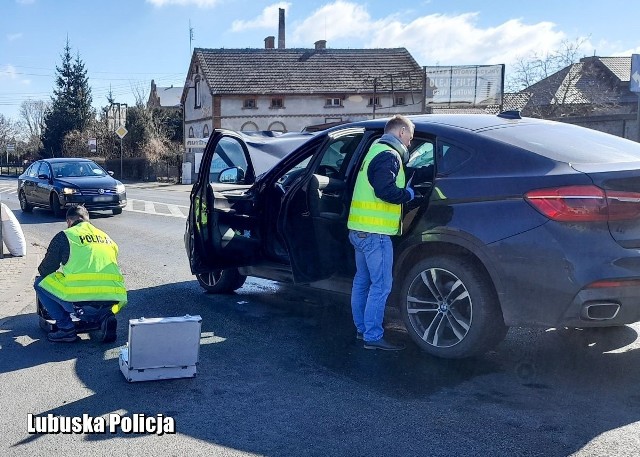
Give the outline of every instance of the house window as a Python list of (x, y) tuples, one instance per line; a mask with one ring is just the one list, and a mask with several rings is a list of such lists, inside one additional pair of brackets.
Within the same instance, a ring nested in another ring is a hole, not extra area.
[(195, 80), (194, 89), (194, 97), (195, 101), (194, 105), (194, 109), (198, 109), (201, 108), (201, 94), (200, 81), (200, 77), (196, 76)]
[(399, 106), (401, 106), (406, 105), (405, 98), (404, 96), (396, 96), (394, 99), (394, 105)]
[(284, 102), (283, 98), (272, 98), (270, 108), (273, 109), (280, 109), (284, 108)]
[(368, 106), (372, 106), (375, 104), (376, 106), (380, 106), (380, 101), (379, 97), (370, 97), (369, 99)]
[(209, 137), (209, 128), (207, 124), (205, 124), (203, 128), (203, 138), (205, 138)]
[(250, 98), (248, 99), (244, 99), (243, 104), (243, 109), (256, 109), (257, 107), (256, 99), (254, 98)]
[(342, 105), (342, 99), (340, 98), (327, 98), (326, 100), (325, 107), (341, 107)]

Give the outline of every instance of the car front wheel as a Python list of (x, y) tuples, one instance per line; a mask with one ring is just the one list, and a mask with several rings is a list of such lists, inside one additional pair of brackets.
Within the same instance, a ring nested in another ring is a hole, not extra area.
[(20, 191), (19, 198), (20, 205), (22, 212), (26, 212), (27, 213), (32, 212), (33, 206), (30, 204), (28, 202), (25, 194), (24, 191)]
[(59, 203), (59, 199), (56, 193), (51, 193), (50, 198), (50, 208), (54, 216), (54, 217), (59, 218), (63, 216), (64, 215), (63, 210)]
[(488, 277), (472, 262), (466, 258), (443, 255), (422, 260), (410, 270), (403, 284), (401, 313), (410, 337), (426, 352), (435, 356), (445, 358), (465, 358), (484, 353), (504, 339), (507, 331), (497, 299)]
[(246, 279), (246, 276), (239, 273), (237, 269), (225, 269), (223, 270), (217, 270), (208, 273), (196, 274), (196, 277), (201, 287), (208, 293), (217, 293), (221, 294), (233, 292), (243, 286)]

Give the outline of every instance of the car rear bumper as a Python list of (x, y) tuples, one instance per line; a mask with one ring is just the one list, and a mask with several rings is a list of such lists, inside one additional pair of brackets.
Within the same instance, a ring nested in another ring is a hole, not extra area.
[(560, 326), (575, 327), (595, 327), (624, 325), (640, 321), (640, 288), (634, 280), (635, 284), (598, 288), (585, 288), (578, 293), (560, 321)]
[[(606, 224), (583, 226), (550, 222), (542, 226), (490, 245), (487, 251), (501, 279), (499, 287), (495, 281), (505, 323), (509, 326), (576, 327), (601, 327), (622, 325), (640, 321), (640, 251), (622, 247), (612, 239)], [(623, 281), (619, 286), (608, 286), (618, 281)], [(592, 287), (598, 283), (602, 287)]]

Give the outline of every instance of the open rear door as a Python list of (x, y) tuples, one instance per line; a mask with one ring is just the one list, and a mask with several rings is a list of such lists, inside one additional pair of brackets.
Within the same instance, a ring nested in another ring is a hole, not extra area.
[(349, 163), (360, 149), (364, 133), (364, 128), (350, 128), (331, 134), (314, 155), (307, 173), (287, 191), (284, 197), (278, 228), (286, 244), (295, 282), (306, 283), (325, 279), (344, 268), (351, 261), (345, 257), (353, 258), (353, 251), (349, 245), (347, 223), (350, 198), (347, 171)]

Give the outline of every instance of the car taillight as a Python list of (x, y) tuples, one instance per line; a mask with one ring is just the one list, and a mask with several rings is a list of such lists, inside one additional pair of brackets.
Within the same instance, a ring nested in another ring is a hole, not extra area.
[(576, 222), (622, 220), (640, 217), (640, 193), (621, 191), (606, 191), (594, 185), (568, 186), (533, 190), (525, 193), (525, 199), (544, 215), (553, 220), (565, 222)]

